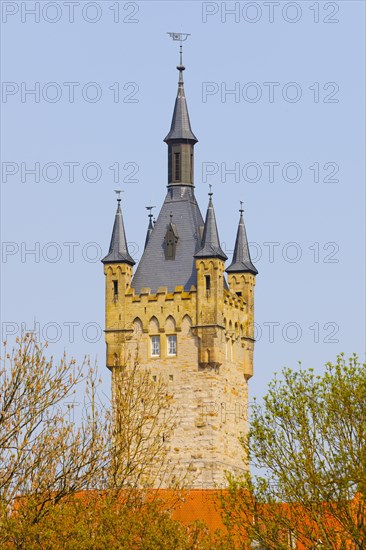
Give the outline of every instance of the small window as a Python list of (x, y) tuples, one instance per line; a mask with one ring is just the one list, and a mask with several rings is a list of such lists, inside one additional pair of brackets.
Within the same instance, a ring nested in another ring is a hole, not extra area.
[(180, 153), (179, 152), (174, 154), (175, 162), (175, 181), (180, 181), (181, 167), (180, 157)]
[(177, 339), (176, 335), (169, 335), (168, 338), (168, 355), (176, 355), (177, 353)]
[(152, 336), (151, 339), (151, 356), (160, 356), (160, 336)]
[(205, 283), (206, 291), (209, 292), (211, 287), (211, 284), (210, 275), (205, 275)]
[(113, 280), (113, 291), (115, 299), (117, 296), (118, 298), (118, 280)]
[(154, 382), (158, 381), (157, 380), (157, 376), (156, 375), (152, 375), (154, 376), (152, 377)]
[(169, 376), (169, 380), (172, 381), (173, 381), (173, 376), (171, 373)]

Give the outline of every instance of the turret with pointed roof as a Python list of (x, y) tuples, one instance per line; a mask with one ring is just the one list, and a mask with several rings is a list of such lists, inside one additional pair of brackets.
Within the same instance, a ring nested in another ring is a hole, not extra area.
[(149, 215), (148, 213), (149, 220), (147, 232), (145, 240), (144, 250), (145, 249), (152, 233), (154, 227), (152, 219), (153, 219), (152, 209), (156, 207), (152, 206), (148, 206), (145, 208), (149, 211)]
[(219, 258), (223, 260), (227, 260), (227, 256), (222, 250), (220, 243), (218, 231), (212, 198), (212, 194), (210, 191), (209, 196), (209, 202), (207, 210), (203, 234), (202, 239), (202, 246), (200, 250), (195, 254), (195, 258)]
[(238, 228), (236, 238), (232, 262), (226, 270), (227, 273), (242, 273), (249, 272), (257, 276), (258, 272), (251, 260), (249, 248), (243, 215), (243, 210), (241, 207), (240, 212), (240, 216)]
[[(152, 292), (156, 292), (159, 287), (167, 287), (169, 291), (174, 291), (176, 286), (182, 286), (187, 290), (196, 285), (197, 279), (194, 256), (201, 247), (201, 238), (204, 222), (194, 194), (193, 176), (194, 170), (194, 157), (193, 150), (197, 139), (192, 132), (184, 90), (182, 56), (178, 67), (179, 73), (178, 90), (170, 130), (164, 141), (168, 144), (168, 191), (164, 202), (153, 229), (149, 228), (144, 251), (132, 281), (132, 286), (138, 294), (142, 288), (150, 288)], [(174, 227), (172, 231), (172, 220)]]
[(192, 131), (189, 116), (184, 89), (183, 74), (185, 68), (182, 63), (182, 47), (180, 50), (180, 63), (177, 67), (179, 73), (178, 90), (174, 108), (170, 131), (164, 140), (168, 146), (168, 186), (179, 185), (194, 185), (194, 146), (198, 140)]
[(132, 266), (136, 263), (129, 254), (124, 225), (121, 207), (120, 204), (121, 200), (118, 195), (117, 202), (118, 204), (110, 243), (109, 252), (102, 260), (103, 263), (126, 263)]

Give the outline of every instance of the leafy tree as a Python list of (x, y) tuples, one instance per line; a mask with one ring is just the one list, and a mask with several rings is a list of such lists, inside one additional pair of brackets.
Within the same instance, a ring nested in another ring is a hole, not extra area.
[(196, 550), (219, 550), (221, 546), (216, 546), (206, 527), (196, 522), (186, 526), (172, 519), (171, 514), (165, 508), (167, 502), (141, 500), (138, 507), (136, 501), (117, 499), (109, 493), (90, 491), (63, 500), (56, 506), (51, 506), (48, 514), (44, 515), (35, 525), (13, 516), (10, 520), (10, 526), (17, 548), (25, 548), (29, 550), (47, 550), (51, 549), (64, 550), (112, 550)]
[[(95, 371), (86, 362), (78, 368), (73, 360), (67, 363), (65, 355), (58, 364), (54, 364), (53, 359), (46, 359), (43, 348), (29, 335), (18, 342), (18, 347), (10, 356), (5, 349), (0, 368), (0, 502), (3, 510), (10, 509), (26, 494), (29, 503), (34, 502), (32, 522), (37, 522), (47, 508), (48, 502), (56, 503), (66, 495), (99, 485), (107, 461), (106, 446), (108, 428), (108, 418), (100, 413), (95, 404), (95, 392), (96, 378)], [(86, 416), (77, 428), (72, 417), (76, 388), (85, 380), (85, 397), (91, 405)]]
[(295, 372), (287, 368), (282, 371), (282, 378), (275, 377), (271, 383), (262, 405), (254, 402), (249, 433), (242, 441), (245, 454), (260, 474), (230, 479), (229, 495), (223, 501), (225, 520), (232, 533), (236, 534), (242, 548), (256, 547), (277, 550), (292, 548), (316, 549), (321, 548), (332, 550), (350, 548), (359, 550), (366, 548), (366, 440), (366, 364), (361, 364), (355, 355), (346, 361), (342, 353), (334, 364), (328, 363), (322, 376), (316, 375), (312, 369)]
[[(61, 525), (55, 520), (67, 513), (71, 516), (70, 510), (79, 502), (82, 526), (90, 517), (90, 524), (106, 525), (106, 514), (93, 516), (98, 509), (90, 503), (94, 500), (99, 503), (99, 510), (105, 510), (101, 503), (109, 500), (108, 510), (114, 510), (114, 517), (133, 517), (129, 510), (139, 513), (146, 505), (144, 492), (139, 489), (145, 485), (157, 485), (162, 479), (162, 464), (166, 462), (162, 433), (166, 442), (174, 426), (174, 413), (167, 405), (169, 398), (166, 385), (160, 378), (154, 382), (148, 369), (141, 370), (136, 359), (131, 368), (121, 368), (114, 378), (115, 406), (103, 407), (98, 399), (98, 374), (86, 359), (80, 367), (63, 357), (59, 363), (45, 357), (45, 348), (29, 335), (17, 342), (17, 348), (9, 355), (4, 343), (4, 353), (0, 363), (0, 545), (11, 544), (11, 548), (30, 548), (49, 533), (55, 533), (56, 526), (68, 537), (73, 531), (65, 524)], [(76, 391), (85, 395), (82, 418), (75, 422), (73, 417)], [(150, 493), (149, 500), (154, 500), (154, 493)], [(80, 506), (87, 499), (88, 507)], [(103, 496), (102, 501), (98, 497), (100, 491)]]

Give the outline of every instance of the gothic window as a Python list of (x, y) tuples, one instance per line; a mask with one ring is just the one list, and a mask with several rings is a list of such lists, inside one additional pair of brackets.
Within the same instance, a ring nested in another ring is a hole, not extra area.
[(168, 355), (177, 355), (177, 336), (175, 335), (170, 335), (167, 337), (168, 349)]
[(165, 259), (168, 260), (174, 260), (176, 255), (176, 250), (178, 239), (178, 237), (175, 225), (176, 224), (170, 223), (165, 236)]
[(157, 357), (160, 356), (160, 336), (151, 336), (151, 356)]

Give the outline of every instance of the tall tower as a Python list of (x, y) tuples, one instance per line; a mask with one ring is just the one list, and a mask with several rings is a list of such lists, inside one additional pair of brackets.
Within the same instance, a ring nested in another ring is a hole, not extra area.
[(106, 279), (106, 327), (107, 365), (113, 372), (122, 365), (127, 365), (137, 349), (141, 368), (149, 368), (153, 380), (160, 375), (166, 380), (179, 421), (169, 442), (169, 458), (183, 474), (187, 472), (190, 487), (210, 488), (227, 486), (225, 470), (240, 474), (246, 467), (238, 437), (247, 430), (248, 381), (253, 372), (254, 322), (254, 288), (257, 271), (251, 261), (241, 208), (233, 259), (227, 270), (228, 282), (225, 273), (226, 256), (221, 248), (211, 192), (204, 222), (194, 194), (194, 147), (198, 140), (192, 132), (185, 95), (182, 58), (177, 68), (179, 72), (178, 89), (170, 130), (164, 141), (168, 147), (168, 177), (167, 194), (155, 223), (150, 218), (145, 247), (136, 271), (132, 272), (134, 262), (128, 251), (119, 198), (109, 253), (103, 260)]

